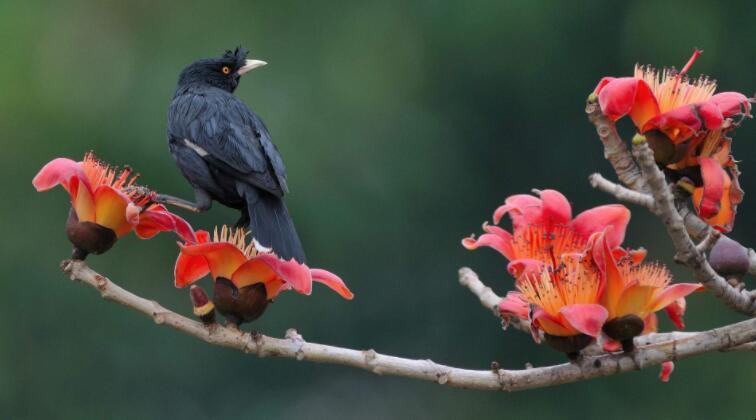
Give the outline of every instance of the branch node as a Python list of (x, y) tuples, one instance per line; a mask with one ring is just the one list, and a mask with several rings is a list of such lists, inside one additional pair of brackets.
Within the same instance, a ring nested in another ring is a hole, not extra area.
[(296, 346), (295, 356), (296, 360), (300, 361), (304, 360), (305, 356), (304, 351), (303, 353), (303, 348), (306, 343), (302, 336), (298, 333), (296, 329), (292, 328), (288, 328), (285, 334), (285, 338), (291, 340)]

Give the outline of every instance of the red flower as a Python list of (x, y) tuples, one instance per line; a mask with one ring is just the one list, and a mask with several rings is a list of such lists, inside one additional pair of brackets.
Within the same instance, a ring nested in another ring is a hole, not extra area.
[[(739, 185), (738, 178), (740, 174), (736, 163), (731, 154), (731, 145), (732, 141), (726, 134), (730, 127), (705, 132), (693, 138), (684, 145), (684, 155), (680, 160), (666, 166), (670, 170), (675, 171), (682, 178), (677, 184), (686, 189), (691, 193), (694, 208), (697, 214), (709, 224), (720, 231), (727, 232), (732, 230), (738, 205), (742, 202), (744, 194)], [(691, 174), (691, 169), (699, 169)], [(690, 178), (699, 178), (694, 181)]]
[(704, 76), (694, 80), (689, 79), (686, 74), (701, 52), (696, 50), (681, 72), (666, 68), (660, 73), (650, 67), (636, 66), (634, 77), (616, 78), (603, 78), (595, 90), (602, 112), (613, 121), (629, 114), (641, 134), (645, 133), (654, 151), (658, 164), (665, 165), (675, 179), (682, 179), (681, 185), (693, 194), (694, 207), (699, 216), (720, 231), (731, 231), (737, 206), (742, 201), (743, 193), (739, 187), (737, 179), (739, 172), (730, 153), (731, 140), (725, 134), (739, 124), (732, 118), (750, 116), (752, 100), (739, 92), (726, 92), (715, 94), (716, 82)]
[(515, 283), (519, 292), (509, 292), (499, 305), (499, 309), (503, 317), (515, 316), (521, 319), (529, 319), (531, 323), (531, 331), (535, 340), (540, 341), (539, 331), (543, 331), (547, 342), (557, 349), (569, 354), (575, 354), (599, 335), (608, 315), (607, 310), (599, 304), (601, 281), (599, 272), (581, 259), (579, 255), (566, 256), (558, 269), (544, 268), (539, 273), (531, 272), (526, 274), (524, 279)]
[(248, 244), (246, 231), (242, 229), (233, 229), (223, 226), (220, 231), (215, 230), (212, 239), (207, 231), (196, 231), (197, 242), (180, 245), (181, 251), (175, 266), (175, 285), (182, 288), (195, 282), (209, 273), (215, 283), (213, 300), (217, 309), (231, 322), (238, 324), (251, 321), (262, 315), (268, 304), (282, 291), (291, 290), (307, 295), (311, 294), (313, 281), (324, 284), (346, 299), (352, 299), (353, 295), (341, 279), (334, 274), (322, 269), (310, 269), (307, 265), (298, 263), (293, 259), (288, 261), (281, 259), (270, 250), (261, 246), (253, 239)]
[(630, 212), (626, 207), (617, 204), (600, 206), (587, 210), (572, 218), (572, 209), (566, 198), (556, 190), (547, 190), (539, 191), (539, 197), (528, 195), (514, 195), (507, 198), (504, 204), (495, 210), (493, 217), (494, 223), (498, 224), (505, 214), (510, 216), (512, 222), (513, 232), (511, 233), (497, 226), (483, 224), (485, 233), (478, 238), (470, 237), (462, 240), (462, 245), (470, 250), (483, 246), (494, 248), (510, 261), (508, 269), (516, 278), (527, 272), (539, 272), (544, 265), (557, 266), (563, 254), (583, 252), (591, 235), (598, 232), (602, 232), (608, 227), (613, 227), (608, 234), (607, 240), (614, 247), (619, 247), (623, 240), (630, 217)]
[(654, 263), (638, 264), (628, 260), (618, 262), (609, 248), (606, 240), (601, 239), (603, 251), (603, 262), (604, 282), (601, 303), (608, 311), (608, 318), (603, 331), (612, 339), (621, 342), (626, 349), (632, 349), (632, 339), (650, 327), (645, 323), (650, 319), (655, 324), (656, 319), (654, 313), (662, 309), (666, 309), (670, 317), (681, 329), (684, 325), (682, 319), (685, 309), (684, 297), (695, 291), (702, 290), (701, 283), (681, 283), (671, 284), (671, 274), (667, 268), (662, 265)]
[(726, 92), (715, 94), (716, 82), (704, 76), (694, 80), (689, 79), (686, 74), (700, 54), (701, 50), (697, 50), (680, 72), (670, 69), (664, 69), (661, 73), (648, 66), (636, 66), (634, 76), (621, 78), (605, 77), (599, 83), (594, 92), (598, 97), (599, 104), (604, 115), (615, 121), (629, 114), (641, 134), (655, 129), (665, 134), (673, 143), (678, 144), (705, 130), (716, 130), (722, 127), (726, 119), (740, 115), (750, 115), (750, 99), (738, 92)]
[(91, 153), (87, 153), (82, 161), (78, 162), (65, 158), (57, 158), (46, 164), (34, 178), (32, 182), (37, 191), (46, 191), (60, 184), (69, 193), (72, 208), (67, 225), (67, 235), (78, 251), (76, 255), (82, 258), (88, 253), (99, 254), (108, 250), (118, 239), (132, 230), (142, 239), (149, 239), (161, 231), (175, 231), (185, 241), (194, 241), (194, 234), (192, 228), (186, 221), (170, 212), (164, 206), (150, 202), (153, 192), (135, 183), (137, 176), (127, 167), (120, 171), (99, 160)]

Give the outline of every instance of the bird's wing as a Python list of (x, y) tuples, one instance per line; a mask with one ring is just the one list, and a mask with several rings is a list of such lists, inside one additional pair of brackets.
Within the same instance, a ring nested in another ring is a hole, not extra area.
[(175, 97), (169, 109), (168, 124), (169, 135), (173, 138), (182, 140), (205, 160), (210, 166), (235, 178), (249, 183), (281, 197), (287, 190), (282, 159), (271, 142), (269, 133), (260, 120), (239, 100), (230, 94), (212, 91), (205, 94), (187, 93)]

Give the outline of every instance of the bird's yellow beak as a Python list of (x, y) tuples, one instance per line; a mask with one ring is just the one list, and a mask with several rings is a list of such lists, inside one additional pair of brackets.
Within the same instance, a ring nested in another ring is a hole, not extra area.
[(259, 60), (253, 60), (247, 59), (249, 60), (245, 60), (245, 65), (240, 68), (239, 69), (237, 74), (242, 75), (256, 68), (261, 67), (267, 65), (267, 62)]

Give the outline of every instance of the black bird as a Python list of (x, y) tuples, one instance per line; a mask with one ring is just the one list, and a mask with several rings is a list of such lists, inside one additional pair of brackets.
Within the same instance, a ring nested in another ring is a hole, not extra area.
[(160, 194), (155, 201), (173, 205), (197, 212), (208, 210), (214, 199), (224, 205), (242, 211), (237, 226), (249, 227), (254, 237), (261, 245), (272, 248), (278, 255), (286, 259), (294, 258), (304, 264), (305, 256), (299, 237), (283, 200), (284, 193), (288, 193), (284, 163), (262, 120), (239, 99), (233, 95), (242, 75), (255, 68), (265, 65), (264, 61), (246, 59), (247, 50), (239, 47), (216, 58), (200, 59), (182, 70), (168, 113), (168, 144), (172, 155), (182, 173), (195, 190), (195, 203)]

